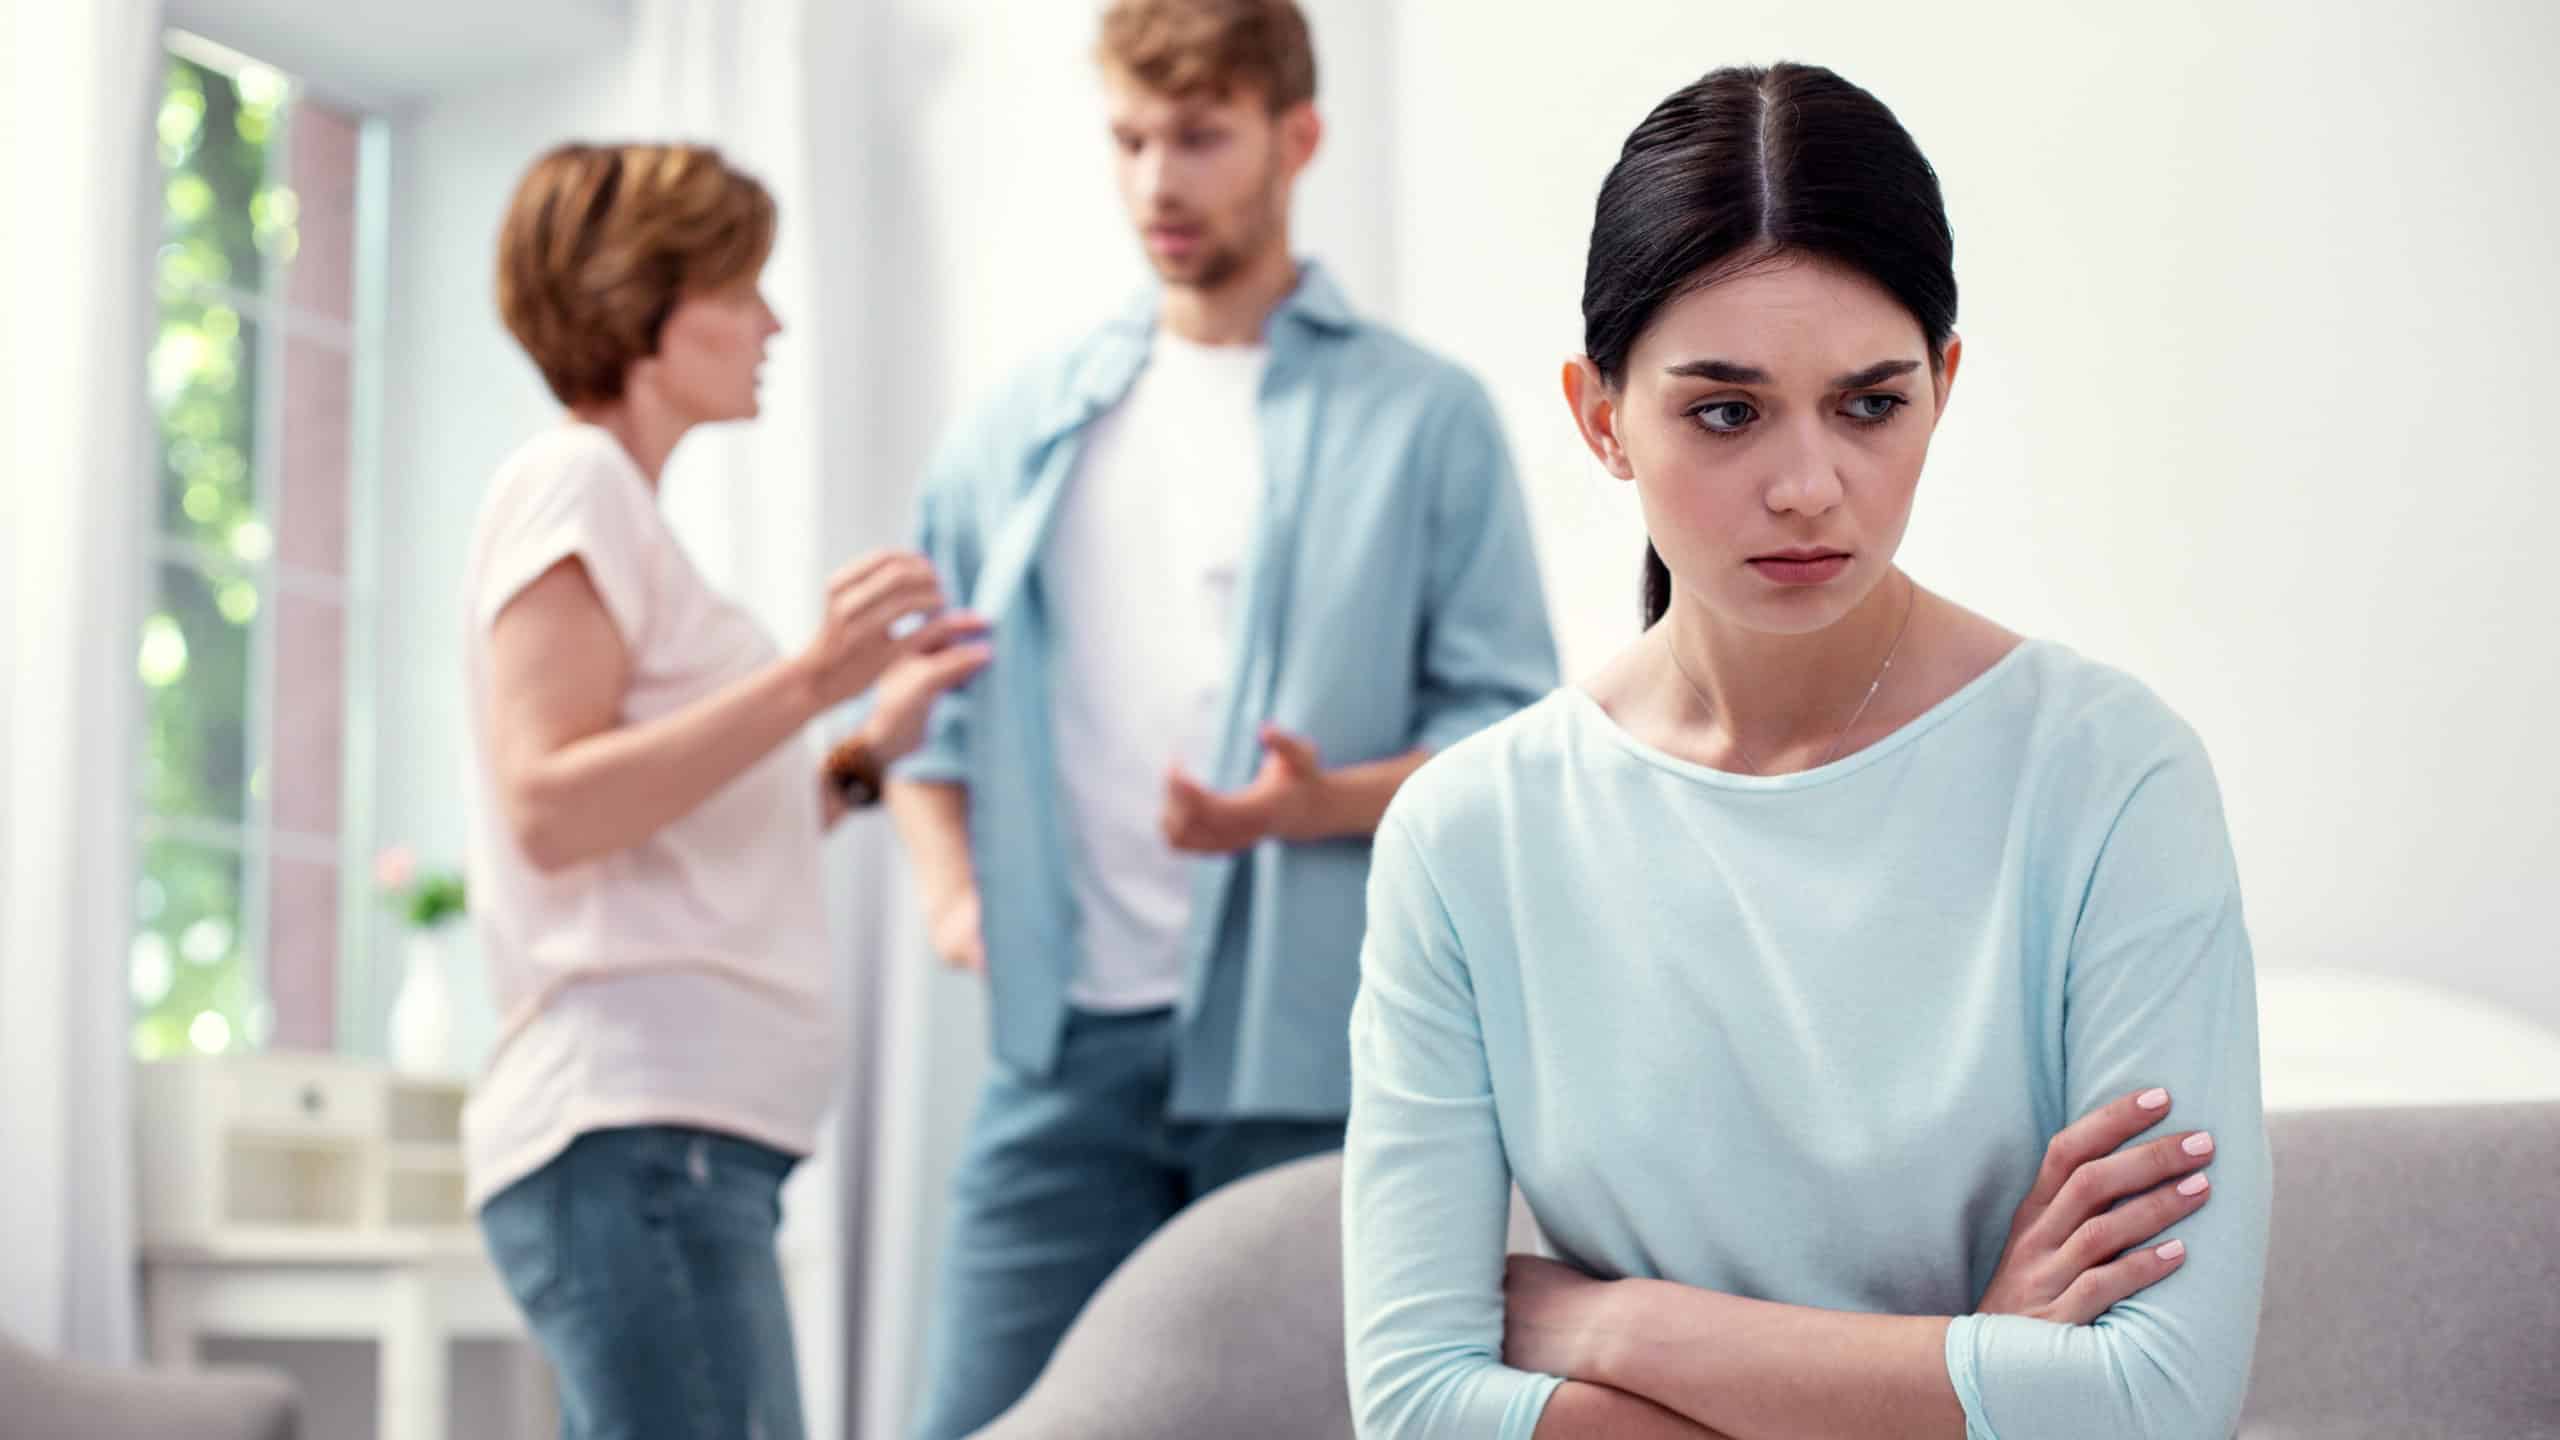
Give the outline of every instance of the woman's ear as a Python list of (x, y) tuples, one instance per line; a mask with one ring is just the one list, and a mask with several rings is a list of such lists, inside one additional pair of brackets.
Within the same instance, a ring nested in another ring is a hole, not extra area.
[(1608, 472), (1620, 480), (1631, 480), (1634, 474), (1618, 429), (1620, 418), (1618, 398), (1589, 357), (1577, 354), (1565, 362), (1561, 376), (1566, 403), (1587, 446)]
[(1936, 416), (1942, 418), (1946, 410), (1956, 378), (1962, 355), (1961, 337), (1951, 334), (1942, 352), (1940, 364), (1935, 369), (1933, 380)]

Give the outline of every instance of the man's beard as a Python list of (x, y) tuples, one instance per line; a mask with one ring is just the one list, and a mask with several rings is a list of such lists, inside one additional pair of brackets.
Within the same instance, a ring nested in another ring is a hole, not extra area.
[(1193, 255), (1180, 258), (1149, 253), (1147, 258), (1162, 280), (1170, 285), (1202, 290), (1216, 290), (1234, 278), (1247, 264), (1247, 256), (1239, 246), (1221, 244), (1204, 247)]
[(1205, 291), (1217, 291), (1229, 283), (1266, 250), (1277, 227), (1273, 214), (1277, 208), (1276, 196), (1268, 196), (1263, 212), (1252, 217), (1233, 242), (1216, 242), (1204, 233), (1201, 251), (1188, 259), (1148, 256), (1165, 283)]

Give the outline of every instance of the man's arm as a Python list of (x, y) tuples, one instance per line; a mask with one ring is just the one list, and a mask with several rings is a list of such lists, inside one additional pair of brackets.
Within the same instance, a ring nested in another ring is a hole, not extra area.
[[(945, 965), (982, 973), (986, 962), (968, 820), (972, 713), (976, 703), (972, 685), (961, 684), (939, 691), (927, 709), (920, 743), (890, 768), (881, 795), (913, 866), (932, 944)], [(970, 501), (970, 478), (989, 462), (970, 443), (978, 427), (963, 424), (948, 434), (928, 468), (919, 496), (918, 546), (955, 599), (964, 604), (976, 587), (979, 553), (976, 510)], [(979, 617), (991, 627), (997, 616)]]
[(1294, 833), (1282, 838), (1311, 840), (1372, 836), (1399, 787), (1430, 757), (1431, 751), (1416, 749), (1394, 757), (1322, 772)]
[(1430, 757), (1430, 751), (1417, 749), (1386, 759), (1326, 770), (1311, 742), (1273, 726), (1264, 727), (1265, 762), (1251, 783), (1233, 792), (1212, 791), (1178, 768), (1167, 776), (1161, 829), (1172, 848), (1197, 853), (1232, 853), (1274, 838), (1289, 843), (1372, 836), (1398, 788)]
[(891, 780), (884, 789), (884, 799), (913, 866), (932, 944), (943, 962), (954, 969), (982, 972), (986, 965), (979, 897), (969, 841), (966, 786), (957, 783)]

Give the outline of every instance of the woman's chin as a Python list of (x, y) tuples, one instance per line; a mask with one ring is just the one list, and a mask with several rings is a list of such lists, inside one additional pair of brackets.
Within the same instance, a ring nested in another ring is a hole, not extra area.
[(1827, 586), (1808, 590), (1793, 590), (1733, 597), (1725, 616), (1749, 630), (1772, 636), (1800, 636), (1816, 634), (1837, 624), (1857, 608), (1853, 602)]

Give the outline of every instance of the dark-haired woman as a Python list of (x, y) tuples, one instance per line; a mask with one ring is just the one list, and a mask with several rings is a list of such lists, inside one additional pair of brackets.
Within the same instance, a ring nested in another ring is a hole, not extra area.
[[(1405, 787), (1377, 835), (1343, 1200), (1350, 1384), (1364, 1437), (1660, 1436), (2221, 1440), (2234, 1430), (2254, 1342), (2269, 1208), (2250, 953), (2218, 789), (2197, 737), (2140, 683), (2049, 642), (2022, 639), (1920, 586), (1895, 565), (1929, 442), (1959, 373), (1951, 240), (1934, 173), (1888, 109), (1821, 68), (1720, 69), (1664, 101), (1631, 136), (1598, 201), (1585, 286), (1586, 349), (1562, 377), (1573, 417), (1604, 468), (1637, 487), (1648, 532), (1645, 633), (1593, 676), (1434, 760)], [(1507, 1186), (1515, 1179), (1562, 1261), (1502, 1256)]]

